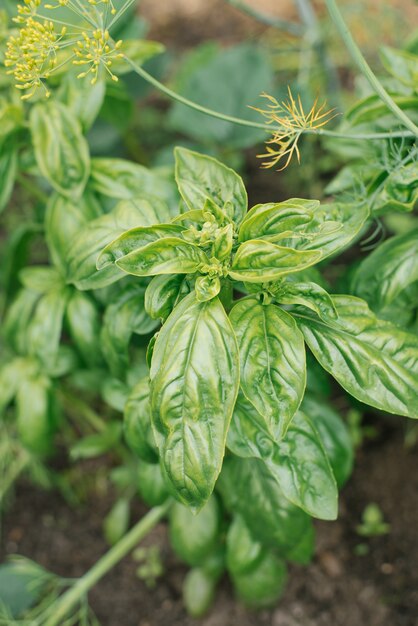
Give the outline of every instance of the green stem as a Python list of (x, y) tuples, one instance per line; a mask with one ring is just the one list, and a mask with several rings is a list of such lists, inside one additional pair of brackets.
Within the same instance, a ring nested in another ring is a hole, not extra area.
[(295, 36), (302, 36), (304, 33), (304, 29), (301, 25), (294, 22), (278, 18), (262, 13), (245, 3), (238, 0), (226, 0), (228, 4), (255, 19), (264, 25), (286, 31)]
[(103, 556), (99, 559), (85, 575), (78, 579), (76, 583), (60, 597), (58, 601), (51, 607), (52, 614), (42, 626), (60, 626), (63, 621), (95, 584), (104, 576), (142, 540), (154, 527), (163, 517), (172, 503), (168, 500), (165, 504), (153, 508), (117, 543)]
[(394, 101), (373, 72), (363, 56), (344, 20), (335, 0), (325, 0), (329, 13), (347, 48), (353, 60), (357, 65), (359, 69), (366, 78), (376, 93), (403, 125), (411, 131), (416, 136), (418, 136), (418, 128), (413, 122)]
[[(175, 92), (159, 81), (140, 66), (126, 56), (126, 61), (137, 74), (160, 91), (172, 99), (202, 113), (221, 120), (243, 126), (261, 129), (264, 130), (270, 134), (281, 129), (272, 125), (259, 123), (228, 115), (212, 110), (186, 98)], [(378, 133), (360, 133), (354, 134), (322, 129), (304, 129), (301, 133), (306, 134), (327, 136), (344, 139), (374, 140), (391, 139), (401, 137), (412, 137), (416, 134), (409, 131), (386, 132)]]

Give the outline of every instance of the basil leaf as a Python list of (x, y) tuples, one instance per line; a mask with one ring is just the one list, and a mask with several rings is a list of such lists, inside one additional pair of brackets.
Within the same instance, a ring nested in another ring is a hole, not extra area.
[(8, 139), (0, 143), (0, 178), (1, 182), (0, 193), (0, 212), (5, 208), (9, 201), (13, 190), (17, 173), (18, 161), (18, 154), (15, 142)]
[(306, 394), (302, 404), (301, 410), (310, 420), (319, 434), (332, 468), (338, 487), (342, 487), (352, 472), (354, 452), (351, 437), (347, 427), (342, 419), (332, 406), (322, 399), (320, 401), (310, 394)]
[(240, 395), (237, 401), (228, 435), (227, 446), (238, 456), (262, 459), (288, 499), (314, 517), (330, 520), (337, 518), (337, 503), (338, 495), (335, 481), (330, 464), (321, 443), (320, 438), (312, 423), (303, 413), (299, 412), (292, 421), (284, 438), (279, 443), (266, 429), (263, 418), (245, 398)]
[(29, 450), (34, 453), (41, 456), (46, 456), (51, 452), (53, 436), (56, 428), (56, 424), (57, 420), (52, 387), (50, 380), (43, 376), (37, 376), (32, 378), (22, 381), (19, 387), (16, 398), (17, 418), (16, 424), (20, 442)]
[(207, 301), (214, 298), (219, 294), (221, 287), (221, 283), (219, 277), (215, 276), (204, 275), (197, 278), (195, 282), (195, 287), (196, 297), (198, 301), (203, 302)]
[(218, 298), (202, 303), (196, 300), (195, 294), (191, 293), (176, 306), (159, 333), (154, 348), (151, 366), (151, 402), (154, 433), (164, 468), (179, 500), (196, 509), (201, 508), (212, 492), (222, 464), (227, 432), (238, 390), (239, 380), (239, 369), (238, 352), (235, 336), (228, 318)]
[(27, 378), (36, 374), (37, 368), (37, 364), (28, 359), (18, 357), (2, 365), (0, 369), (0, 414), (13, 400), (23, 379)]
[(80, 292), (75, 290), (71, 296), (66, 309), (66, 314), (69, 330), (76, 347), (81, 354), (85, 362), (92, 367), (102, 364), (102, 358), (100, 340), (100, 326), (101, 322), (97, 308), (91, 297), (84, 292)]
[(151, 276), (161, 274), (186, 274), (196, 272), (201, 264), (209, 263), (209, 260), (204, 252), (198, 246), (177, 237), (164, 237), (126, 255), (116, 261), (116, 265), (125, 272), (138, 276)]
[(338, 314), (338, 319), (325, 323), (308, 313), (304, 314), (293, 313), (312, 352), (319, 362), (349, 393), (362, 402), (391, 413), (418, 418), (418, 392), (416, 381), (418, 370), (418, 339), (415, 335), (405, 332), (388, 322), (376, 318), (365, 302), (357, 298), (343, 295), (332, 297)]
[(235, 514), (240, 513), (255, 539), (272, 548), (276, 549), (281, 556), (286, 557), (298, 546), (310, 529), (311, 521), (308, 515), (289, 501), (284, 495), (277, 481), (263, 461), (256, 459), (229, 456), (225, 458), (221, 474), (217, 484), (227, 509)]
[(47, 102), (38, 103), (31, 108), (29, 122), (36, 159), (40, 171), (54, 189), (66, 196), (73, 198), (80, 197), (86, 185), (90, 171), (90, 158), (88, 144), (82, 134), (80, 125), (78, 121), (67, 107), (55, 100)]
[(303, 397), (306, 381), (306, 372), (304, 339), (291, 315), (274, 304), (263, 305), (254, 297), (237, 302), (230, 313), (230, 319), (236, 335), (240, 354), (240, 383), (244, 394), (262, 415), (266, 430), (279, 439), (283, 437)]
[(157, 225), (135, 227), (123, 233), (107, 245), (98, 257), (96, 267), (100, 270), (114, 263), (121, 258), (128, 255), (132, 252), (139, 251), (148, 244), (163, 238), (180, 236), (184, 229), (182, 227), (171, 224), (155, 224)]
[(104, 315), (101, 336), (101, 345), (103, 353), (112, 373), (117, 377), (124, 378), (129, 366), (129, 344), (133, 333), (145, 335), (155, 329), (158, 323), (147, 315), (144, 305), (143, 285), (133, 284), (135, 285), (126, 285), (107, 307)]
[(105, 429), (97, 433), (92, 434), (79, 439), (70, 448), (70, 458), (73, 460), (95, 458), (112, 450), (118, 443), (121, 437), (121, 426), (120, 422), (113, 421), (106, 424)]
[(151, 427), (150, 396), (148, 377), (140, 380), (133, 389), (125, 405), (124, 414), (124, 436), (129, 446), (138, 457), (149, 463), (155, 463), (159, 460)]
[(418, 55), (406, 51), (393, 48), (384, 45), (380, 50), (380, 56), (383, 64), (386, 70), (399, 81), (409, 87), (416, 88), (418, 72)]
[(151, 463), (142, 461), (138, 464), (137, 477), (137, 486), (140, 496), (147, 505), (152, 507), (162, 505), (170, 496), (159, 464), (155, 462)]
[(186, 149), (176, 147), (175, 152), (175, 177), (181, 196), (190, 210), (203, 209), (208, 198), (211, 200), (239, 225), (244, 217), (247, 210), (247, 194), (241, 177), (232, 170), (215, 159)]
[(41, 296), (36, 306), (33, 317), (29, 323), (28, 332), (28, 352), (38, 357), (47, 367), (51, 365), (57, 357), (62, 328), (64, 314), (70, 294), (68, 289), (56, 288)]
[(253, 239), (267, 238), (273, 242), (283, 238), (283, 234), (295, 232), (302, 228), (307, 226), (314, 219), (314, 211), (318, 209), (320, 205), (319, 201), (315, 200), (291, 199), (284, 202), (261, 204), (254, 206), (246, 215), (239, 231), (239, 236), (238, 240), (241, 242)]
[(187, 295), (188, 291), (185, 282), (185, 277), (182, 275), (158, 275), (153, 277), (145, 292), (145, 309), (149, 316), (155, 319), (160, 319), (165, 320), (181, 297), (183, 295)]
[(124, 159), (96, 157), (91, 160), (91, 188), (107, 197), (124, 200), (131, 200), (148, 195), (172, 204), (174, 193), (174, 182), (162, 172), (150, 170), (138, 164)]
[(200, 565), (203, 559), (211, 554), (215, 546), (219, 535), (220, 527), (220, 508), (216, 497), (212, 495), (196, 516), (186, 507), (178, 503), (174, 503), (169, 514), (170, 532), (170, 540), (173, 548), (180, 558), (189, 565)]
[(51, 259), (55, 266), (59, 269), (62, 274), (66, 275), (68, 270), (67, 263), (67, 256), (72, 244), (74, 236), (90, 221), (99, 217), (102, 213), (101, 209), (93, 195), (85, 191), (79, 201), (75, 202), (71, 199), (56, 193), (51, 196), (47, 205), (45, 219), (45, 235)]
[[(278, 285), (279, 294), (275, 297), (279, 303), (287, 305), (296, 304), (304, 306), (314, 311), (320, 318), (325, 320), (338, 318), (333, 301), (331, 297), (325, 289), (315, 283), (309, 282), (298, 283), (294, 282), (287, 282), (284, 286)], [(270, 286), (269, 290), (275, 292)]]
[(137, 226), (147, 220), (140, 206), (139, 210), (134, 203), (121, 202), (109, 213), (93, 220), (83, 227), (73, 241), (67, 256), (68, 270), (68, 280), (81, 290), (102, 288), (118, 280), (123, 276), (123, 272), (113, 264), (105, 266), (97, 271), (96, 266), (96, 261), (99, 254), (105, 246), (129, 228)]
[(263, 547), (261, 543), (253, 538), (241, 515), (235, 514), (232, 522), (229, 527), (226, 539), (226, 563), (228, 571), (232, 574), (239, 574), (253, 570), (257, 565), (263, 556)]
[(39, 293), (34, 292), (27, 289), (22, 289), (17, 295), (10, 307), (8, 308), (3, 327), (4, 335), (10, 344), (18, 354), (28, 355), (28, 331), (29, 323), (34, 314), (35, 308), (39, 299)]
[(277, 603), (285, 588), (287, 580), (287, 570), (285, 562), (272, 553), (265, 551), (260, 560), (253, 569), (248, 572), (232, 574), (232, 580), (236, 593), (246, 606), (253, 608), (263, 608), (272, 607)]
[(229, 274), (234, 279), (238, 281), (255, 282), (264, 282), (273, 281), (289, 273), (299, 271), (316, 263), (322, 258), (322, 254), (319, 250), (305, 251), (301, 251), (286, 247), (276, 245), (276, 244), (260, 239), (243, 242), (236, 252)]
[(31, 266), (23, 268), (19, 273), (19, 279), (23, 286), (28, 289), (41, 294), (56, 288), (62, 287), (62, 279), (59, 272), (54, 267), (37, 265), (38, 266)]
[(354, 294), (366, 300), (371, 308), (383, 318), (387, 318), (397, 324), (398, 319), (391, 317), (391, 306), (408, 287), (418, 280), (418, 229), (414, 229), (408, 233), (390, 238), (373, 251), (367, 258), (360, 263), (354, 275), (352, 282), (352, 289)]

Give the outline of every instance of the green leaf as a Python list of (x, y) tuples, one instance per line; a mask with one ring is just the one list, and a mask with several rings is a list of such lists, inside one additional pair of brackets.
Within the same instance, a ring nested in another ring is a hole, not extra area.
[(150, 393), (149, 386), (148, 377), (140, 380), (133, 389), (126, 403), (124, 411), (124, 435), (125, 439), (132, 451), (145, 461), (149, 463), (156, 463), (158, 459), (155, 442), (151, 427)]
[(215, 276), (204, 275), (204, 276), (198, 276), (195, 282), (195, 287), (196, 297), (198, 301), (203, 302), (207, 301), (214, 298), (219, 294), (221, 287), (221, 283), (219, 277)]
[(380, 49), (380, 54), (382, 62), (386, 70), (399, 81), (405, 85), (416, 89), (418, 82), (418, 56), (408, 52), (385, 46)]
[[(284, 285), (278, 285), (278, 293), (276, 298), (279, 303), (287, 305), (297, 304), (308, 308), (315, 312), (321, 319), (336, 319), (337, 315), (332, 298), (325, 289), (315, 283), (309, 282), (304, 283), (288, 282)], [(274, 292), (270, 286), (269, 290)]]
[(366, 300), (371, 308), (383, 318), (397, 323), (399, 319), (391, 317), (391, 306), (408, 287), (418, 280), (418, 229), (414, 229), (405, 234), (390, 238), (373, 251), (368, 257), (361, 262), (356, 271), (352, 280), (352, 290), (354, 294)]
[(45, 235), (51, 259), (54, 265), (65, 275), (67, 274), (67, 257), (68, 253), (71, 249), (74, 236), (90, 221), (99, 217), (102, 213), (101, 209), (93, 195), (85, 191), (81, 199), (76, 202), (55, 192), (50, 198), (47, 205), (45, 219)]
[(144, 306), (143, 285), (131, 284), (125, 286), (107, 307), (104, 315), (101, 336), (101, 345), (104, 356), (113, 374), (117, 377), (124, 378), (129, 367), (129, 344), (133, 333), (148, 335), (159, 324), (147, 315)]
[(237, 514), (234, 517), (227, 534), (226, 541), (227, 550), (226, 555), (226, 563), (228, 571), (233, 574), (241, 574), (255, 569), (262, 558), (264, 550), (262, 544), (254, 539), (251, 534), (241, 515)]
[(151, 363), (151, 403), (154, 432), (164, 468), (178, 498), (185, 504), (197, 509), (201, 508), (212, 492), (222, 464), (227, 431), (238, 391), (239, 379), (238, 351), (235, 336), (228, 318), (218, 298), (200, 303), (192, 292), (178, 304), (165, 323), (156, 340)]
[(170, 496), (159, 463), (148, 463), (142, 460), (138, 465), (137, 477), (138, 481), (138, 490), (142, 499), (147, 505), (152, 507), (162, 505)]
[(192, 566), (201, 564), (202, 560), (211, 554), (216, 544), (220, 530), (220, 508), (217, 500), (215, 496), (211, 496), (197, 515), (194, 515), (187, 507), (175, 502), (170, 510), (169, 517), (170, 541), (174, 550), (183, 561)]
[(327, 324), (308, 313), (294, 315), (305, 337), (306, 342), (319, 362), (349, 393), (362, 402), (388, 412), (418, 418), (418, 392), (416, 381), (418, 370), (418, 339), (415, 335), (405, 332), (388, 322), (376, 318), (365, 302), (357, 298), (343, 295), (332, 297), (338, 314), (338, 320), (330, 320)]
[(165, 320), (181, 297), (188, 294), (188, 290), (184, 275), (158, 275), (153, 277), (145, 292), (145, 309), (152, 319), (160, 319)]
[(147, 225), (147, 216), (142, 209), (142, 205), (137, 208), (137, 202), (119, 202), (111, 212), (91, 221), (83, 227), (73, 241), (68, 254), (68, 281), (74, 284), (79, 289), (84, 290), (104, 287), (118, 280), (125, 274), (113, 264), (107, 265), (100, 269), (96, 270), (96, 263), (99, 253), (113, 240), (128, 229), (142, 224)]
[(157, 171), (153, 171), (136, 163), (122, 159), (96, 157), (92, 159), (91, 168), (91, 186), (97, 192), (111, 198), (134, 201), (138, 197), (150, 196), (166, 202), (172, 201), (174, 194), (174, 183), (165, 175)]
[(18, 357), (2, 365), (0, 369), (0, 414), (13, 399), (17, 393), (20, 383), (26, 378), (36, 373), (37, 368), (36, 363), (28, 359)]
[(106, 516), (103, 522), (103, 529), (105, 538), (109, 545), (115, 545), (126, 533), (129, 527), (130, 509), (130, 504), (129, 499), (125, 497), (121, 497), (116, 502), (110, 511)]
[(297, 547), (309, 531), (311, 524), (309, 516), (303, 511), (291, 503), (284, 495), (276, 479), (263, 461), (257, 459), (228, 456), (224, 461), (222, 471), (218, 484), (224, 503), (230, 512), (239, 513), (243, 518), (255, 540), (275, 549), (284, 557), (290, 556), (293, 549)]
[(151, 243), (167, 237), (179, 237), (184, 229), (180, 226), (172, 224), (155, 224), (148, 226), (139, 226), (126, 231), (108, 244), (98, 257), (96, 265), (99, 270), (104, 268), (133, 252), (140, 252), (142, 248)]
[(187, 574), (183, 584), (183, 601), (188, 614), (194, 618), (198, 618), (203, 617), (210, 608), (213, 603), (215, 596), (216, 586), (217, 580), (203, 569), (199, 567), (191, 569)]
[(106, 91), (106, 81), (104, 76), (100, 77), (92, 86), (90, 77), (86, 77), (82, 79), (78, 78), (74, 72), (66, 72), (63, 76), (59, 95), (61, 100), (79, 121), (84, 131), (89, 130), (95, 121), (102, 107)]
[(317, 431), (310, 420), (300, 412), (296, 414), (289, 427), (285, 437), (279, 442), (267, 431), (263, 418), (245, 398), (239, 395), (228, 435), (228, 447), (238, 456), (261, 459), (279, 484), (285, 496), (294, 504), (313, 516), (322, 519), (337, 519), (337, 501), (338, 495), (335, 481), (331, 467)]
[(56, 360), (62, 331), (63, 319), (70, 294), (69, 289), (60, 287), (51, 290), (40, 297), (33, 315), (28, 327), (28, 344), (27, 349), (30, 354), (35, 355), (47, 366), (52, 364)]
[(70, 449), (70, 456), (73, 461), (81, 459), (87, 459), (96, 457), (111, 451), (120, 440), (121, 432), (121, 426), (120, 422), (111, 422), (106, 425), (105, 431), (86, 436), (77, 441)]
[[(4, 608), (11, 618), (17, 618), (22, 617), (25, 612), (33, 606), (41, 599), (45, 589), (54, 576), (36, 563), (22, 557), (16, 557), (11, 562), (0, 564), (0, 610)], [(14, 623), (11, 619), (10, 623)]]
[(15, 142), (9, 139), (3, 141), (0, 145), (0, 179), (1, 183), (0, 190), (0, 212), (5, 208), (9, 201), (13, 190), (17, 173), (18, 159), (18, 154)]
[(280, 246), (265, 240), (260, 239), (247, 241), (241, 244), (235, 255), (229, 274), (232, 278), (238, 281), (255, 282), (264, 282), (273, 281), (287, 274), (301, 270), (320, 261), (322, 257), (322, 252), (317, 250), (307, 251), (300, 251), (292, 248)]
[(17, 415), (16, 425), (20, 442), (29, 450), (36, 455), (45, 456), (51, 452), (53, 436), (56, 429), (57, 417), (53, 394), (53, 389), (50, 380), (43, 375), (23, 380), (19, 386), (16, 399)]
[(245, 396), (257, 409), (262, 416), (267, 431), (279, 439), (283, 437), (303, 397), (306, 381), (305, 347), (303, 337), (291, 315), (274, 304), (264, 305), (254, 298), (240, 300), (233, 308), (230, 314), (230, 319), (236, 335), (240, 354), (240, 384)]
[(36, 266), (31, 266), (23, 268), (19, 273), (19, 277), (20, 281), (24, 287), (37, 293), (42, 294), (53, 289), (58, 288), (62, 286), (62, 278), (59, 273), (54, 267), (38, 265)]
[(196, 272), (202, 264), (206, 264), (210, 261), (200, 247), (177, 237), (164, 237), (126, 255), (116, 261), (116, 265), (125, 272), (138, 276), (152, 276), (162, 274), (187, 274)]
[[(399, 120), (388, 111), (387, 105), (383, 103), (379, 95), (372, 94), (355, 103), (346, 113), (345, 116), (350, 125), (355, 126), (368, 122), (382, 122), (383, 117), (385, 121), (385, 130), (389, 130), (393, 128), (399, 129)], [(418, 96), (413, 96), (393, 95), (392, 99), (398, 106), (402, 110), (413, 114), (417, 110), (418, 102)]]
[(47, 102), (38, 103), (31, 108), (29, 120), (36, 160), (41, 173), (55, 190), (73, 199), (80, 197), (84, 189), (90, 173), (90, 158), (88, 145), (82, 134), (79, 122), (67, 107), (55, 100)]
[(251, 208), (246, 215), (239, 231), (239, 236), (238, 240), (241, 242), (254, 239), (266, 238), (273, 242), (283, 239), (283, 235), (289, 236), (289, 232), (297, 232), (308, 225), (314, 219), (314, 212), (320, 207), (320, 202), (316, 200), (306, 200), (297, 198), (278, 203), (258, 204)]
[(260, 560), (254, 568), (248, 572), (240, 573), (232, 575), (232, 580), (236, 593), (246, 606), (259, 609), (274, 606), (282, 595), (287, 581), (287, 570), (285, 562), (272, 553), (265, 551)]
[(331, 465), (338, 487), (342, 487), (349, 477), (352, 471), (354, 454), (352, 440), (348, 429), (344, 422), (337, 412), (323, 399), (319, 400), (311, 394), (306, 394), (301, 408), (303, 413), (308, 417), (318, 433)]
[(85, 362), (92, 367), (102, 364), (102, 358), (100, 340), (100, 327), (101, 321), (97, 307), (92, 299), (88, 294), (78, 291), (74, 291), (67, 305), (66, 314), (69, 330), (77, 349), (81, 354)]
[[(247, 106), (256, 104), (262, 92), (272, 93), (273, 85), (273, 70), (269, 56), (263, 48), (250, 42), (225, 48), (219, 46), (218, 51), (212, 43), (205, 43), (192, 51), (180, 66), (176, 90), (184, 96), (209, 108), (237, 117), (260, 122), (260, 115)], [(179, 103), (174, 103), (169, 115), (169, 124), (182, 134), (192, 138), (198, 144), (205, 144), (212, 148), (215, 142), (221, 151), (226, 145), (232, 149), (252, 146), (264, 140), (266, 132), (261, 129), (240, 126), (211, 117), (190, 109)]]
[(207, 200), (211, 200), (239, 225), (246, 213), (248, 200), (244, 184), (240, 176), (232, 170), (213, 158), (182, 148), (176, 147), (175, 152), (175, 158), (176, 162), (175, 171), (176, 180), (181, 196), (190, 210), (203, 209)]
[(18, 354), (28, 355), (28, 333), (29, 323), (33, 316), (36, 305), (39, 299), (39, 293), (34, 292), (26, 289), (21, 289), (8, 309), (3, 326), (4, 335), (8, 341)]

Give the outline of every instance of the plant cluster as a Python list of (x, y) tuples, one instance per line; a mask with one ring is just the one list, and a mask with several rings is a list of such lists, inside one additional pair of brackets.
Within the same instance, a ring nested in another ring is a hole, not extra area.
[[(274, 605), (285, 587), (287, 562), (307, 563), (314, 552), (314, 519), (335, 520), (338, 510), (338, 491), (348, 479), (353, 466), (353, 445), (348, 427), (331, 402), (330, 376), (347, 392), (346, 402), (412, 418), (418, 418), (418, 225), (413, 212), (418, 200), (416, 131), (418, 47), (413, 41), (408, 50), (382, 49), (386, 80), (365, 73), (377, 90), (352, 106), (334, 130), (322, 128), (334, 115), (316, 104), (307, 106), (289, 90), (289, 100), (268, 96), (270, 104), (262, 113), (267, 122), (243, 119), (233, 110), (222, 114), (190, 99), (187, 84), (198, 85), (183, 72), (184, 96), (164, 85), (141, 67), (163, 47), (143, 38), (124, 21), (134, 2), (61, 0), (54, 4), (24, 0), (13, 23), (2, 13), (0, 51), (5, 66), (0, 68), (0, 205), (10, 237), (2, 253), (0, 407), (0, 468), (4, 468), (0, 502), (23, 470), (37, 483), (58, 487), (72, 503), (78, 499), (82, 460), (110, 453), (114, 466), (107, 473), (118, 497), (103, 525), (110, 549), (83, 578), (72, 581), (53, 576), (27, 560), (1, 566), (0, 576), (15, 577), (22, 590), (16, 604), (0, 589), (0, 624), (97, 624), (86, 600), (88, 590), (162, 518), (167, 517), (172, 548), (190, 568), (183, 587), (187, 609), (198, 617), (210, 606), (219, 579), (227, 572), (241, 601), (255, 608)], [(95, 128), (105, 119), (116, 120), (108, 111), (129, 98), (123, 76), (131, 71), (177, 101), (170, 113), (173, 127), (187, 135), (184, 104), (209, 121), (195, 129), (191, 147), (175, 147), (173, 157), (149, 166), (92, 149)], [(267, 151), (272, 165), (289, 164), (305, 134), (323, 138), (323, 146), (341, 166), (318, 201), (306, 196), (248, 206), (246, 183), (238, 173), (241, 149), (267, 137)], [(394, 216), (408, 219), (405, 229), (377, 244), (359, 263), (347, 264), (347, 253), (371, 231), (393, 230)], [(243, 126), (243, 135), (226, 135), (232, 149), (227, 159), (206, 155), (205, 143), (212, 134), (222, 144), (227, 123)], [(137, 553), (140, 575), (152, 585), (163, 570), (157, 552)], [(138, 493), (152, 510), (129, 531), (130, 505)], [(216, 51), (199, 52), (205, 71), (200, 85), (220, 64)], [(388, 531), (374, 509), (364, 522), (372, 529), (360, 530), (364, 536)], [(75, 471), (57, 471), (50, 462), (58, 452), (69, 458)], [(332, 279), (336, 256), (344, 269), (338, 281)], [(239, 52), (258, 67), (259, 59), (247, 48)], [(234, 169), (221, 162), (237, 161)], [(331, 13), (339, 10), (328, 0)]]

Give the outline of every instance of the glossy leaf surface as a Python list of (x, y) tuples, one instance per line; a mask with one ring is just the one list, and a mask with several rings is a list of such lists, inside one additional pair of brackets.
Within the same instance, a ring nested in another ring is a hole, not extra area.
[(197, 301), (192, 292), (178, 304), (163, 326), (155, 343), (151, 366), (151, 403), (154, 432), (164, 468), (177, 496), (183, 503), (195, 508), (201, 508), (210, 495), (221, 468), (227, 432), (238, 389), (239, 379), (238, 352), (234, 333), (222, 305), (217, 298), (203, 303)]
[(240, 383), (244, 394), (263, 417), (265, 429), (275, 437), (279, 439), (283, 437), (303, 397), (306, 381), (306, 373), (304, 339), (291, 315), (274, 304), (263, 305), (255, 297), (237, 302), (229, 315), (236, 335), (240, 354)]

